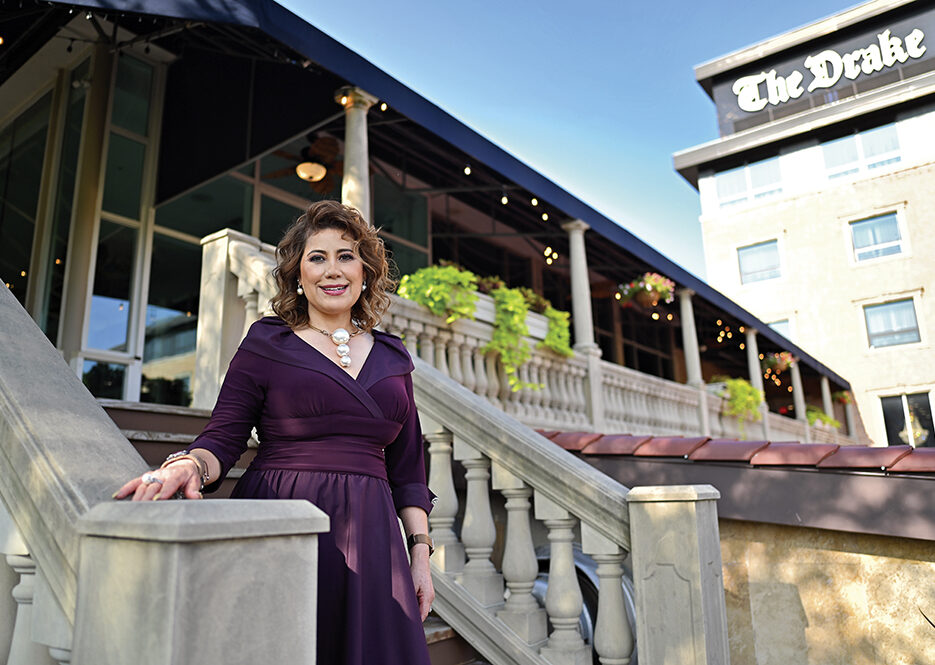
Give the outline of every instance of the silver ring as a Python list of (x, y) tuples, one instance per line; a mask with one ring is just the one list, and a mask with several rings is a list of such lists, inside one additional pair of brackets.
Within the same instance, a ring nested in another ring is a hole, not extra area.
[(148, 484), (157, 483), (162, 485), (164, 481), (163, 481), (151, 473), (147, 472), (141, 476), (141, 482), (144, 484)]

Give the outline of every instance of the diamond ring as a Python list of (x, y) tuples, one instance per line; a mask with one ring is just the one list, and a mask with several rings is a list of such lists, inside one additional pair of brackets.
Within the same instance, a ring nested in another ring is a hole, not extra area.
[(161, 485), (163, 484), (163, 481), (151, 473), (144, 473), (141, 477), (142, 483), (147, 484), (157, 483)]

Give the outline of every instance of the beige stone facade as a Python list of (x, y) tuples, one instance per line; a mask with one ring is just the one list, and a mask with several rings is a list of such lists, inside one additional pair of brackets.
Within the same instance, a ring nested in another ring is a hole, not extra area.
[(831, 665), (916, 665), (935, 662), (935, 629), (926, 622), (919, 609), (931, 618), (935, 613), (935, 553), (926, 541), (721, 519), (720, 529), (731, 665), (785, 665), (791, 663)]
[[(766, 322), (788, 320), (791, 340), (849, 379), (868, 435), (875, 445), (887, 445), (880, 397), (927, 392), (935, 390), (935, 368), (932, 364), (932, 336), (935, 332), (935, 307), (927, 296), (935, 286), (935, 235), (932, 231), (932, 211), (935, 207), (935, 163), (922, 162), (891, 170), (885, 174), (847, 180), (826, 180), (817, 168), (813, 170), (820, 184), (811, 191), (794, 191), (742, 209), (717, 209), (701, 215), (708, 276), (711, 283)], [(921, 341), (876, 348), (869, 346), (864, 306), (912, 298)], [(865, 218), (895, 212), (903, 232), (903, 251), (898, 254), (856, 263), (849, 224)], [(776, 239), (781, 276), (771, 279), (742, 284), (738, 261), (738, 248)], [(788, 162), (821, 162), (820, 145), (789, 154)], [(919, 130), (935, 137), (935, 112), (918, 119)], [(708, 183), (702, 178), (700, 185), (703, 194)]]

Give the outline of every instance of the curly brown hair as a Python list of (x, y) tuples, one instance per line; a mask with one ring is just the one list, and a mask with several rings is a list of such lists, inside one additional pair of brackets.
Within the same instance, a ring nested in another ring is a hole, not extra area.
[(273, 272), (279, 290), (271, 302), (274, 312), (293, 329), (304, 327), (309, 321), (307, 299), (299, 296), (296, 291), (302, 257), (309, 237), (325, 229), (335, 229), (352, 242), (355, 251), (362, 261), (366, 288), (352, 308), (351, 316), (357, 326), (367, 332), (377, 325), (390, 305), (389, 293), (395, 289), (396, 283), (390, 276), (384, 243), (377, 230), (366, 222), (358, 210), (336, 201), (326, 200), (313, 203), (288, 228), (276, 249), (277, 265)]

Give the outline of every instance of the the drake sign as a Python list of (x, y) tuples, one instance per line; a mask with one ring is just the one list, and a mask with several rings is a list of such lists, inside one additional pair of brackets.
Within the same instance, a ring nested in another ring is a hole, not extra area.
[(915, 28), (902, 37), (894, 35), (889, 28), (878, 34), (873, 42), (859, 48), (841, 53), (834, 49), (826, 49), (805, 58), (800, 69), (795, 69), (783, 76), (778, 74), (776, 69), (742, 77), (735, 80), (731, 89), (737, 100), (737, 105), (744, 111), (752, 113), (760, 111), (768, 105), (776, 106), (816, 90), (830, 88), (843, 78), (853, 80), (861, 76), (869, 76), (913, 59), (920, 59), (928, 49), (923, 43), (926, 34), (919, 28)]

